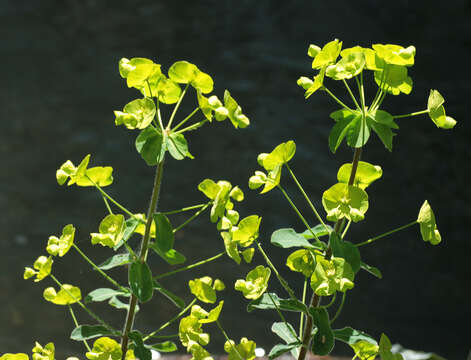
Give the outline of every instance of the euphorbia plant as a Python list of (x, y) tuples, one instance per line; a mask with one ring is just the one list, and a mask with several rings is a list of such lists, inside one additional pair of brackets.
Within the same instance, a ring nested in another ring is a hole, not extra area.
[[(48, 255), (40, 255), (32, 266), (24, 270), (24, 279), (34, 278), (35, 282), (51, 280), (57, 287), (47, 287), (43, 294), (44, 299), (57, 305), (67, 306), (75, 326), (71, 330), (70, 339), (83, 342), (86, 349), (85, 357), (90, 360), (151, 359), (151, 349), (168, 353), (178, 349), (172, 338), (178, 338), (195, 359), (208, 358), (209, 354), (203, 347), (209, 343), (209, 335), (203, 332), (202, 327), (215, 322), (226, 338), (225, 349), (231, 357), (245, 355), (249, 358), (254, 352), (255, 342), (243, 338), (238, 346), (230, 339), (218, 319), (223, 307), (223, 300), (208, 312), (195, 302), (214, 304), (217, 299), (216, 292), (224, 289), (224, 282), (207, 276), (189, 281), (189, 290), (195, 297), (188, 305), (181, 298), (164, 287), (160, 281), (182, 271), (189, 270), (224, 256), (224, 251), (190, 265), (182, 266), (186, 258), (176, 247), (174, 234), (208, 209), (210, 220), (222, 231), (239, 223), (241, 230), (251, 222), (251, 218), (239, 220), (239, 214), (234, 208), (234, 203), (244, 199), (243, 190), (227, 181), (203, 180), (197, 188), (208, 198), (202, 203), (164, 212), (158, 211), (159, 194), (162, 185), (164, 163), (168, 157), (178, 160), (191, 158), (185, 134), (215, 120), (219, 122), (228, 119), (236, 129), (248, 126), (249, 120), (227, 89), (222, 100), (215, 95), (207, 97), (213, 90), (213, 79), (195, 65), (185, 61), (177, 61), (168, 69), (168, 76), (163, 73), (160, 65), (146, 58), (122, 59), (119, 63), (119, 72), (129, 88), (137, 89), (142, 96), (126, 104), (122, 110), (115, 112), (115, 124), (137, 132), (135, 144), (136, 150), (148, 165), (156, 169), (149, 205), (146, 214), (132, 211), (108, 194), (105, 188), (113, 183), (113, 168), (108, 166), (90, 167), (90, 155), (86, 155), (78, 165), (69, 160), (62, 164), (55, 174), (59, 185), (94, 187), (102, 198), (108, 214), (99, 223), (97, 231), (88, 235), (92, 244), (106, 247), (117, 253), (99, 265), (92, 260), (93, 256), (85, 254), (73, 240), (77, 237), (88, 237), (70, 224), (64, 226), (60, 235), (51, 235), (44, 248)], [(60, 260), (70, 251), (77, 251), (90, 266), (110, 284), (111, 288), (98, 288), (83, 296), (80, 288), (63, 282), (54, 271), (53, 263)], [(150, 301), (156, 292), (165, 297), (175, 305), (176, 309), (167, 322), (146, 335), (134, 327), (134, 319), (139, 308)], [(122, 329), (113, 328), (106, 320), (94, 312), (89, 303), (104, 302), (126, 313)], [(178, 123), (176, 114), (185, 95), (192, 90), (195, 96), (195, 109)], [(32, 351), (32, 359), (54, 359), (55, 347), (52, 342), (43, 346), (37, 342)], [(148, 264), (148, 255), (158, 256), (163, 262), (179, 267), (165, 274)], [(109, 270), (119, 268), (128, 272), (128, 284), (121, 284), (109, 274)], [(171, 214), (194, 211), (182, 224), (174, 227), (168, 218)], [(92, 324), (80, 324), (74, 309), (78, 306), (89, 315)], [(161, 335), (162, 330), (176, 324), (180, 320), (178, 336)], [(7, 353), (0, 357), (1, 360), (27, 360), (29, 355)], [(171, 114), (167, 120), (161, 114), (161, 106), (174, 105)], [(241, 253), (245, 260), (251, 261), (253, 249)], [(200, 111), (202, 115), (198, 122), (189, 123)]]
[[(382, 176), (382, 167), (360, 160), (363, 150), (371, 135), (376, 134), (388, 150), (392, 152), (394, 131), (400, 129), (396, 121), (402, 118), (427, 114), (438, 128), (451, 129), (457, 122), (445, 114), (443, 96), (436, 90), (430, 90), (427, 109), (403, 115), (394, 115), (380, 108), (387, 95), (409, 94), (412, 89), (412, 81), (407, 70), (414, 64), (415, 48), (388, 44), (374, 44), (371, 49), (358, 46), (342, 50), (342, 42), (334, 40), (322, 47), (310, 45), (307, 53), (312, 59), (312, 68), (318, 72), (313, 78), (300, 77), (297, 82), (305, 91), (306, 99), (316, 92), (325, 92), (341, 107), (329, 115), (335, 122), (328, 139), (328, 146), (334, 154), (344, 141), (353, 151), (353, 161), (340, 166), (337, 175), (338, 182), (327, 189), (321, 197), (326, 216), (321, 215), (295, 175), (290, 163), (296, 152), (295, 141), (287, 141), (277, 146), (269, 153), (259, 154), (257, 161), (264, 171), (257, 170), (249, 180), (249, 188), (254, 189), (262, 188), (261, 195), (276, 188), (280, 190), (305, 227), (301, 232), (289, 227), (277, 230), (271, 235), (271, 244), (288, 250), (286, 266), (304, 278), (304, 286), (302, 290), (295, 289), (282, 277), (280, 268), (271, 261), (258, 240), (254, 239), (255, 246), (264, 258), (267, 266), (260, 265), (248, 273), (246, 280), (236, 280), (235, 289), (241, 291), (246, 298), (251, 300), (247, 309), (276, 310), (281, 320), (272, 325), (272, 331), (285, 342), (271, 348), (269, 358), (275, 358), (289, 351), (297, 360), (304, 360), (309, 349), (317, 355), (327, 355), (333, 350), (336, 340), (350, 344), (356, 358), (363, 360), (373, 360), (378, 354), (383, 359), (402, 359), (401, 354), (392, 354), (389, 339), (383, 334), (379, 342), (367, 334), (349, 327), (335, 329), (332, 324), (339, 317), (345, 302), (347, 292), (354, 288), (357, 272), (364, 270), (379, 278), (383, 277), (380, 270), (363, 261), (360, 254), (360, 248), (401, 230), (418, 225), (423, 240), (434, 245), (440, 244), (441, 239), (432, 209), (426, 200), (421, 207), (417, 219), (412, 219), (410, 223), (360, 242), (352, 241), (348, 233), (351, 224), (361, 222), (366, 215), (369, 203), (367, 188)], [(319, 224), (313, 226), (299, 210), (281, 183), (283, 169), (289, 174), (312, 211), (312, 215)], [(349, 104), (343, 101), (328, 88), (330, 79), (342, 82), (350, 99)], [(267, 290), (271, 272), (275, 275), (286, 292), (285, 298)], [(368, 100), (364, 85), (368, 75), (377, 84), (377, 92)], [(291, 325), (282, 313), (287, 311), (300, 313), (298, 327)], [(351, 82), (358, 92), (355, 97)]]

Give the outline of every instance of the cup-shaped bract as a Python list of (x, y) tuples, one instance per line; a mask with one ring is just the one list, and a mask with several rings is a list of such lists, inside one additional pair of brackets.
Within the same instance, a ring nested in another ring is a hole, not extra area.
[(169, 78), (178, 83), (189, 84), (197, 90), (205, 94), (212, 92), (213, 88), (213, 81), (211, 77), (207, 74), (203, 72), (195, 65), (186, 61), (176, 61), (170, 68), (168, 72)]
[(364, 219), (364, 215), (368, 209), (368, 196), (365, 191), (358, 187), (342, 183), (337, 183), (323, 193), (322, 203), (327, 214), (327, 219), (331, 221), (337, 221), (345, 218), (354, 222), (360, 221)]
[(409, 94), (412, 90), (413, 83), (412, 78), (408, 76), (407, 66), (393, 65), (386, 64), (381, 69), (374, 72), (375, 81), (380, 88), (384, 91), (393, 95), (399, 95), (400, 93)]
[(255, 359), (256, 355), (255, 356), (256, 343), (244, 337), (241, 339), (239, 344), (235, 344), (234, 340), (228, 340), (224, 345), (224, 349), (228, 354), (228, 360), (251, 360)]
[(300, 272), (306, 277), (310, 277), (313, 273), (316, 267), (316, 263), (315, 256), (313, 252), (307, 249), (299, 249), (290, 254), (287, 259), (286, 264), (291, 270), (296, 272)]
[(35, 342), (35, 345), (32, 350), (32, 359), (35, 360), (54, 360), (55, 358), (55, 347), (53, 343), (51, 342), (45, 345), (44, 347), (37, 342)]
[(431, 89), (429, 96), (427, 107), (430, 117), (437, 127), (444, 129), (449, 129), (453, 128), (456, 124), (456, 120), (446, 115), (445, 110), (443, 105), (444, 103), (444, 99), (442, 95), (436, 90)]
[(75, 235), (75, 227), (71, 224), (69, 224), (64, 227), (62, 231), (62, 235), (58, 238), (55, 236), (50, 236), (48, 242), (46, 249), (50, 255), (62, 257), (69, 251), (73, 244)]
[(327, 76), (335, 80), (341, 80), (350, 79), (356, 76), (362, 72), (366, 64), (365, 56), (363, 52), (351, 52), (336, 63), (337, 64), (329, 65), (326, 69), (326, 76)]
[(16, 354), (10, 353), (6, 353), (1, 356), (0, 355), (0, 360), (29, 360), (29, 356), (27, 354), (23, 353), (14, 353)]
[(143, 129), (150, 125), (156, 114), (156, 109), (154, 101), (150, 97), (145, 97), (145, 98), (133, 100), (124, 106), (123, 111), (114, 111), (115, 117), (115, 123), (117, 126), (121, 125), (125, 125), (129, 129)]
[(78, 287), (67, 284), (63, 284), (61, 288), (58, 293), (53, 287), (46, 288), (43, 293), (44, 299), (57, 305), (68, 305), (73, 304), (80, 301), (82, 297), (80, 289)]
[(346, 259), (333, 257), (329, 261), (320, 255), (316, 255), (316, 265), (315, 270), (311, 277), (311, 287), (318, 296), (328, 296), (332, 295), (337, 291), (344, 292), (354, 287), (354, 273), (349, 263), (344, 260)]
[(235, 290), (241, 291), (245, 298), (253, 300), (257, 299), (263, 295), (267, 288), (271, 272), (269, 268), (259, 265), (248, 273), (245, 280), (241, 279), (238, 279), (235, 284)]
[(122, 352), (120, 344), (113, 339), (106, 337), (101, 337), (95, 341), (92, 350), (86, 353), (87, 359), (92, 360), (121, 360)]
[(262, 218), (256, 215), (252, 215), (245, 218), (240, 221), (236, 228), (233, 228), (232, 233), (232, 239), (237, 242), (243, 247), (247, 247), (251, 245), (258, 237), (260, 224)]
[(202, 324), (216, 322), (218, 319), (223, 307), (224, 302), (222, 299), (217, 306), (214, 309), (210, 310), (207, 316), (208, 317), (204, 319), (200, 319), (199, 322)]
[(99, 233), (91, 233), (91, 240), (92, 244), (99, 244), (112, 248), (116, 246), (120, 241), (124, 234), (125, 224), (125, 220), (123, 215), (119, 214), (109, 214), (102, 220), (99, 226)]
[(216, 292), (212, 285), (214, 280), (208, 276), (204, 277), (195, 279), (189, 281), (189, 287), (192, 294), (198, 299), (203, 302), (208, 303), (216, 303)]
[[(382, 168), (379, 166), (370, 164), (369, 162), (359, 161), (357, 167), (354, 179), (353, 185), (358, 187), (364, 190), (375, 181), (382, 177)], [(338, 171), (337, 175), (337, 179), (339, 183), (343, 183), (348, 184), (351, 175), (352, 167), (352, 163), (346, 163), (341, 166)]]
[(342, 47), (342, 42), (336, 39), (323, 46), (323, 47), (315, 56), (312, 63), (312, 69), (320, 69), (331, 64), (335, 62), (339, 55)]
[(441, 236), (437, 226), (434, 213), (427, 200), (426, 199), (420, 209), (417, 220), (419, 224), (422, 238), (425, 242), (429, 242), (433, 245), (438, 245), (441, 241)]
[(371, 47), (376, 51), (376, 55), (388, 64), (403, 66), (410, 66), (414, 65), (414, 59), (416, 52), (415, 46), (409, 46), (405, 48), (399, 45), (389, 44), (375, 44)]
[(50, 275), (52, 269), (52, 265), (53, 261), (51, 256), (48, 257), (44, 256), (39, 256), (33, 264), (33, 268), (25, 267), (24, 276), (23, 274), (24, 279), (28, 279), (32, 277), (36, 276), (35, 282), (38, 282), (42, 280), (46, 277)]
[(242, 113), (242, 109), (231, 95), (229, 91), (225, 89), (224, 96), (224, 106), (227, 110), (227, 115), (235, 128), (243, 128), (247, 127), (250, 123), (249, 119), (246, 115)]

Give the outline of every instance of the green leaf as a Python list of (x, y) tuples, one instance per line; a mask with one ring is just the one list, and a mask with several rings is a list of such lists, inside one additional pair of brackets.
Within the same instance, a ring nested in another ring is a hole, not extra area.
[(125, 224), (125, 220), (123, 215), (119, 214), (109, 214), (102, 220), (99, 226), (99, 233), (91, 233), (91, 244), (98, 244), (112, 248), (118, 245), (122, 239), (124, 234)]
[(312, 64), (312, 69), (319, 69), (323, 67), (331, 64), (335, 62), (340, 53), (342, 45), (342, 42), (336, 39), (323, 46), (321, 50), (314, 58)]
[(216, 322), (217, 321), (222, 310), (222, 309), (224, 302), (222, 299), (217, 306), (209, 312), (207, 318), (205, 319), (200, 319), (199, 322), (203, 324), (208, 323)]
[[(125, 220), (125, 226), (121, 240), (114, 246), (113, 250), (118, 250), (124, 243), (128, 241), (135, 231), (140, 224), (144, 225), (139, 218), (132, 216)], [(153, 222), (152, 224), (154, 228), (155, 228), (155, 223)], [(155, 229), (154, 230), (154, 238), (155, 236)]]
[(109, 299), (113, 297), (118, 295), (123, 296), (129, 296), (129, 294), (124, 292), (108, 288), (100, 288), (92, 291), (84, 298), (84, 302), (86, 303), (95, 302), (101, 302)]
[[(358, 187), (364, 190), (375, 181), (382, 177), (382, 170), (380, 166), (376, 166), (369, 163), (363, 161), (359, 161), (356, 172), (353, 185)], [(342, 165), (339, 169), (337, 174), (337, 178), (340, 183), (348, 183), (349, 181), (352, 169), (352, 163), (347, 163)]]
[(313, 245), (307, 240), (303, 234), (297, 233), (294, 229), (290, 228), (282, 228), (284, 229), (279, 229), (272, 233), (271, 239), (271, 243), (276, 246), (283, 248), (301, 247), (308, 248), (313, 248)]
[(396, 134), (392, 131), (390, 126), (386, 125), (376, 122), (372, 121), (368, 121), (368, 123), (376, 134), (377, 134), (380, 139), (386, 148), (387, 148), (391, 153), (393, 144), (392, 145), (393, 138)]
[(334, 257), (329, 260), (327, 260), (320, 255), (316, 255), (316, 267), (314, 272), (312, 275), (310, 284), (315, 293), (320, 296), (328, 296), (332, 295), (337, 291), (345, 292), (354, 286), (353, 280), (354, 278), (354, 273), (350, 265), (342, 258), (338, 258)]
[[(340, 109), (330, 114), (330, 116), (336, 123), (332, 129), (329, 135), (329, 147), (333, 154), (335, 153), (345, 137), (351, 132), (356, 129), (351, 130), (358, 121), (362, 116), (360, 112), (356, 111), (351, 111), (344, 109)], [(354, 140), (354, 135), (358, 136), (359, 133), (355, 133), (349, 136), (352, 140), (352, 143)]]
[(201, 301), (207, 303), (216, 303), (216, 292), (212, 286), (213, 281), (211, 277), (207, 276), (205, 277), (199, 278), (189, 281), (189, 286), (191, 293)]
[(129, 333), (129, 337), (133, 342), (134, 343), (133, 348), (135, 356), (140, 360), (152, 360), (152, 354), (150, 349), (144, 345), (142, 332), (141, 334), (138, 330), (134, 330)]
[(351, 121), (348, 127), (347, 134), (347, 144), (354, 148), (358, 148), (364, 146), (367, 142), (370, 136), (370, 130), (369, 123), (361, 116), (357, 116)]
[(155, 280), (153, 282), (154, 291), (155, 290), (159, 292), (172, 302), (177, 308), (182, 309), (186, 306), (184, 300), (172, 292), (164, 288), (163, 288), (161, 284)]
[(277, 335), (288, 344), (294, 343), (298, 341), (298, 340), (295, 336), (296, 332), (292, 326), (291, 324), (283, 322), (274, 322), (271, 328), (271, 331)]
[(360, 188), (342, 183), (337, 183), (323, 193), (322, 203), (327, 214), (327, 219), (331, 221), (337, 221), (343, 218), (357, 222), (364, 219), (364, 215), (368, 209), (368, 196), (366, 192)]
[(311, 230), (306, 230), (302, 233), (301, 234), (304, 238), (309, 240), (314, 238), (313, 233), (319, 238), (323, 236), (329, 235), (333, 230), (331, 226), (327, 224), (323, 225), (324, 224), (319, 224), (309, 229)]
[(69, 224), (64, 227), (62, 231), (62, 234), (59, 239), (55, 236), (50, 236), (48, 240), (48, 244), (47, 245), (46, 250), (50, 255), (62, 257), (69, 251), (73, 244), (75, 234), (75, 230), (76, 230), (72, 224)]
[(251, 301), (247, 306), (247, 311), (250, 312), (256, 309), (264, 310), (273, 309), (277, 308), (282, 311), (301, 312), (307, 313), (307, 306), (298, 300), (292, 299), (285, 299), (279, 298), (277, 294), (273, 293), (264, 293), (260, 298)]
[(456, 124), (456, 122), (453, 118), (446, 116), (445, 110), (443, 105), (444, 101), (443, 96), (436, 90), (431, 90), (429, 95), (427, 108), (429, 112), (430, 117), (437, 127), (445, 129), (449, 129), (453, 128)]
[[(129, 311), (129, 304), (127, 303), (125, 303), (119, 300), (118, 297), (114, 296), (108, 302), (109, 305), (117, 309)], [(136, 314), (139, 310), (139, 306), (137, 305), (136, 305), (135, 312)]]
[(246, 247), (250, 246), (258, 237), (260, 224), (262, 218), (256, 215), (251, 215), (241, 220), (238, 225), (236, 229), (232, 231), (232, 240), (238, 242), (241, 246)]
[(165, 341), (165, 342), (153, 344), (151, 345), (145, 345), (147, 348), (155, 350), (159, 352), (169, 353), (170, 352), (174, 352), (178, 350), (177, 346), (174, 342), (170, 341)]
[(122, 355), (121, 347), (118, 342), (110, 338), (106, 337), (101, 337), (94, 342), (93, 346), (92, 351), (86, 353), (87, 359), (92, 360), (120, 360)]
[(198, 190), (199, 190), (205, 194), (209, 199), (214, 200), (216, 197), (220, 189), (219, 185), (216, 184), (213, 180), (209, 179), (204, 179), (198, 186)]
[(380, 279), (382, 279), (382, 275), (381, 271), (377, 268), (369, 265), (363, 262), (361, 262), (360, 265), (362, 269), (366, 271)]
[(301, 346), (302, 345), (298, 342), (294, 342), (296, 343), (286, 344), (276, 344), (270, 351), (268, 355), (269, 360), (270, 359), (274, 359), (282, 355), (287, 352), (297, 348)]
[(406, 48), (398, 45), (388, 44), (385, 45), (381, 44), (375, 44), (371, 47), (376, 51), (376, 55), (383, 60), (388, 64), (408, 66), (414, 65), (414, 58), (416, 51), (415, 46), (410, 46)]
[(377, 123), (382, 124), (394, 129), (399, 129), (399, 127), (394, 121), (394, 117), (389, 113), (385, 111), (381, 110), (376, 110), (375, 112), (371, 112), (367, 114), (367, 117), (371, 120)]
[(44, 299), (57, 305), (69, 305), (77, 302), (81, 300), (81, 292), (79, 288), (68, 284), (64, 284), (61, 288), (58, 293), (53, 287), (46, 288), (43, 293)]
[(332, 249), (332, 253), (334, 257), (344, 258), (350, 265), (352, 269), (355, 274), (360, 270), (361, 261), (359, 249), (353, 244), (351, 242), (343, 241), (337, 233), (332, 232), (330, 236), (330, 245)]
[(149, 301), (152, 297), (153, 293), (153, 286), (152, 273), (148, 265), (144, 262), (137, 261), (132, 263), (129, 268), (129, 283), (132, 293), (138, 298), (140, 302), (145, 302)]
[[(310, 97), (312, 94), (318, 90), (323, 88), (323, 83), (325, 75), (326, 69), (326, 67), (323, 67), (318, 74), (314, 77), (314, 81), (312, 83), (306, 90), (305, 95), (304, 95), (306, 99)], [(304, 79), (297, 85), (301, 84), (301, 86), (305, 86), (307, 87), (308, 82)]]
[(381, 336), (379, 346), (379, 354), (381, 358), (381, 360), (404, 360), (401, 354), (398, 353), (394, 354), (391, 351), (392, 346), (387, 336), (383, 333)]
[(193, 156), (189, 153), (188, 149), (188, 145), (186, 140), (183, 134), (179, 133), (170, 133), (167, 144), (168, 150), (170, 154), (173, 158), (177, 160), (181, 160), (187, 157), (193, 159)]
[(377, 341), (369, 335), (363, 332), (354, 329), (350, 327), (345, 327), (345, 328), (333, 330), (334, 335), (336, 339), (340, 340), (350, 345), (355, 352), (356, 356), (363, 360), (374, 360), (379, 350), (379, 347)]
[(163, 214), (159, 213), (153, 214), (153, 218), (156, 224), (156, 237), (155, 246), (159, 248), (160, 251), (164, 253), (168, 251), (173, 248), (174, 242), (174, 235), (172, 226), (167, 216)]
[(300, 249), (290, 254), (287, 259), (286, 264), (291, 270), (296, 272), (300, 272), (306, 277), (310, 277), (314, 271), (316, 266), (315, 257), (314, 253), (312, 251), (305, 249)]
[(132, 258), (131, 254), (127, 253), (123, 254), (118, 254), (111, 257), (106, 260), (101, 264), (98, 267), (102, 270), (107, 270), (120, 266), (126, 265), (130, 263), (131, 263)]
[(229, 91), (225, 89), (224, 96), (224, 105), (228, 112), (228, 116), (232, 123), (235, 128), (243, 128), (247, 127), (250, 123), (249, 119), (242, 113), (242, 109), (231, 95)]
[(334, 346), (335, 341), (334, 334), (330, 326), (329, 315), (326, 308), (315, 308), (311, 307), (309, 310), (310, 316), (311, 314), (313, 320), (313, 324), (318, 328), (312, 339), (311, 347), (314, 354), (323, 356), (329, 354), (332, 350)]
[(242, 292), (245, 298), (255, 300), (262, 296), (266, 290), (268, 286), (268, 282), (270, 277), (271, 271), (270, 269), (260, 265), (248, 273), (245, 280), (238, 279), (235, 284), (235, 290)]
[(115, 123), (117, 126), (121, 125), (125, 125), (129, 129), (144, 129), (149, 126), (152, 122), (156, 114), (156, 109), (154, 101), (150, 97), (146, 97), (142, 99), (137, 99), (130, 102), (124, 107), (122, 112), (120, 111), (114, 111), (115, 117)]
[(375, 81), (380, 88), (384, 91), (393, 95), (399, 95), (400, 93), (409, 94), (412, 90), (413, 83), (412, 79), (408, 76), (408, 72), (406, 66), (391, 65), (387, 65), (381, 70), (375, 71), (374, 74)]
[(183, 263), (187, 260), (186, 259), (185, 255), (174, 249), (171, 249), (166, 252), (162, 252), (156, 245), (155, 242), (149, 243), (149, 247), (153, 250), (165, 261), (169, 264), (172, 265), (178, 265)]
[(437, 227), (434, 213), (427, 200), (425, 200), (419, 212), (417, 220), (420, 226), (420, 229), (423, 241), (429, 242), (433, 245), (438, 245), (441, 241), (441, 236)]
[(165, 152), (167, 148), (167, 142), (162, 135), (160, 131), (152, 127), (149, 127), (141, 131), (141, 132), (136, 139), (135, 144), (137, 151), (149, 166), (153, 166), (158, 164), (163, 160)]
[(352, 52), (345, 56), (339, 61), (334, 65), (329, 65), (326, 69), (326, 76), (327, 76), (335, 80), (341, 80), (350, 79), (356, 76), (362, 72), (366, 64), (365, 56), (363, 52)]
[(70, 336), (71, 340), (80, 341), (86, 340), (100, 336), (111, 335), (111, 336), (116, 335), (107, 328), (101, 325), (80, 325), (73, 330)]

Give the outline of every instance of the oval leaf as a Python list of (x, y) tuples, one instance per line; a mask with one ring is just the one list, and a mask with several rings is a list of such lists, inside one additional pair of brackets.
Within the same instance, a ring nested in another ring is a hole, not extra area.
[(149, 301), (152, 297), (153, 293), (153, 287), (152, 274), (150, 269), (147, 263), (143, 263), (139, 261), (131, 263), (129, 270), (129, 284), (131, 288), (132, 292), (141, 302), (145, 302)]

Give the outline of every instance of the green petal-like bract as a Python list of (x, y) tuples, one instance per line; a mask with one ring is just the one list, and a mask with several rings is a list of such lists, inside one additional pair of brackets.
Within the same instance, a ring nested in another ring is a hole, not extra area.
[(11, 353), (6, 353), (1, 356), (0, 355), (0, 360), (29, 360), (29, 356), (27, 354), (23, 353), (17, 353), (15, 354)]
[(217, 306), (209, 312), (207, 318), (205, 319), (200, 319), (199, 322), (203, 324), (206, 323), (216, 322), (217, 321), (222, 310), (222, 309), (224, 302), (222, 299)]
[(142, 99), (137, 99), (132, 101), (125, 105), (123, 111), (115, 111), (115, 123), (118, 127), (118, 125), (125, 125), (129, 129), (143, 129), (150, 125), (156, 114), (156, 109), (154, 101), (150, 97), (146, 97)]
[[(366, 189), (369, 185), (378, 179), (382, 177), (382, 170), (380, 166), (376, 166), (369, 163), (363, 161), (359, 161), (356, 172), (353, 185), (358, 187), (362, 189)], [(352, 163), (347, 163), (342, 165), (339, 169), (337, 174), (337, 178), (340, 183), (348, 183), (349, 181), (352, 168)]]
[[(39, 256), (33, 265), (33, 268), (37, 270), (34, 273), (36, 276), (35, 282), (38, 282), (50, 275), (53, 261), (51, 256), (48, 257), (44, 256)], [(31, 273), (32, 268), (26, 268), (30, 271), (28, 271), (28, 276), (31, 277), (32, 271)], [(24, 276), (26, 279), (26, 272), (25, 270), (25, 276)]]
[(420, 226), (420, 230), (421, 232), (422, 238), (425, 242), (429, 242), (433, 245), (438, 245), (441, 241), (441, 236), (437, 227), (434, 213), (427, 200), (425, 200), (419, 212), (417, 220)]
[(291, 270), (296, 272), (300, 272), (306, 277), (310, 277), (314, 271), (316, 264), (314, 254), (310, 250), (304, 249), (299, 249), (290, 254), (287, 259), (286, 264)]
[(250, 122), (247, 116), (242, 113), (242, 109), (231, 95), (229, 91), (225, 89), (224, 96), (224, 105), (228, 112), (228, 116), (232, 123), (235, 128), (244, 128), (248, 126)]
[(69, 224), (64, 227), (62, 231), (62, 234), (59, 239), (55, 236), (50, 236), (48, 242), (46, 249), (48, 253), (52, 255), (61, 257), (65, 255), (69, 251), (73, 244), (75, 233), (75, 227), (71, 224)]
[(121, 240), (124, 234), (125, 225), (125, 221), (124, 216), (120, 214), (115, 215), (111, 214), (105, 217), (101, 222), (99, 228), (99, 233), (91, 233), (91, 240), (92, 244), (98, 244), (112, 248), (118, 244)]
[(445, 110), (443, 105), (444, 103), (444, 99), (440, 93), (436, 90), (431, 90), (429, 95), (427, 108), (429, 112), (430, 117), (437, 127), (445, 129), (449, 129), (453, 128), (456, 124), (456, 120), (450, 117), (446, 116)]
[(234, 241), (230, 232), (221, 232), (220, 234), (223, 239), (225, 248), (226, 254), (238, 264), (240, 264), (241, 260), (241, 259), (238, 248), (238, 242)]
[(328, 296), (332, 295), (337, 291), (344, 292), (354, 287), (353, 278), (354, 280), (354, 273), (350, 265), (342, 258), (338, 258), (334, 257), (329, 260), (327, 260), (320, 255), (316, 255), (316, 265), (315, 270), (311, 277), (311, 287), (318, 296)]
[(236, 229), (232, 231), (232, 239), (240, 244), (241, 246), (246, 247), (250, 246), (258, 237), (260, 223), (262, 218), (256, 215), (251, 215), (241, 220), (238, 225)]
[(379, 354), (381, 358), (381, 360), (404, 360), (401, 354), (397, 353), (393, 354), (391, 351), (392, 346), (390, 341), (387, 336), (383, 333), (381, 336), (379, 346)]
[(375, 81), (384, 91), (393, 95), (399, 95), (400, 93), (409, 94), (412, 90), (413, 83), (412, 79), (408, 75), (407, 69), (405, 66), (393, 65), (387, 65), (381, 70), (375, 71), (374, 75)]
[(255, 359), (255, 353), (256, 343), (244, 337), (242, 337), (239, 344), (235, 344), (232, 340), (227, 341), (224, 345), (224, 349), (228, 354), (228, 360), (251, 360)]
[(382, 63), (382, 60), (376, 57), (376, 53), (375, 50), (368, 48), (364, 48), (359, 46), (355, 46), (355, 47), (343, 49), (340, 54), (343, 58), (348, 57), (350, 54), (355, 53), (363, 53), (366, 63), (366, 68), (369, 70), (379, 70), (377, 63)]
[(259, 164), (267, 171), (275, 169), (277, 166), (282, 165), (289, 162), (294, 155), (296, 151), (296, 145), (294, 141), (291, 140), (286, 142), (282, 143), (275, 147), (271, 153), (267, 154), (260, 154), (258, 158)]
[(213, 280), (209, 276), (204, 277), (192, 280), (189, 281), (189, 286), (191, 293), (201, 301), (208, 303), (216, 303), (216, 294), (215, 290), (212, 286)]
[(323, 193), (322, 203), (327, 214), (327, 219), (331, 221), (337, 221), (343, 218), (357, 222), (364, 219), (364, 215), (368, 209), (368, 196), (366, 192), (358, 187), (349, 185), (342, 183), (337, 183)]
[(365, 56), (363, 52), (352, 52), (344, 57), (334, 65), (329, 65), (326, 69), (326, 76), (327, 76), (335, 80), (340, 80), (349, 79), (356, 76), (362, 72), (366, 64)]
[(254, 300), (259, 298), (266, 291), (271, 272), (271, 270), (261, 265), (259, 265), (248, 273), (245, 280), (240, 279), (236, 281), (235, 286), (235, 290), (241, 291), (245, 298)]
[(121, 360), (122, 352), (120, 344), (114, 340), (110, 338), (106, 337), (101, 337), (94, 342), (92, 350), (86, 353), (87, 359), (92, 360)]
[(319, 69), (323, 67), (331, 64), (335, 62), (340, 53), (342, 45), (342, 42), (336, 39), (323, 46), (322, 50), (316, 54), (313, 60), (312, 65), (312, 69)]
[(68, 284), (64, 284), (61, 288), (58, 293), (53, 287), (46, 288), (43, 293), (44, 299), (57, 305), (69, 305), (77, 302), (81, 300), (81, 292), (79, 288)]
[(54, 360), (55, 358), (55, 347), (53, 343), (51, 342), (47, 344), (43, 347), (37, 342), (35, 342), (35, 345), (32, 350), (32, 359), (35, 360)]
[(371, 47), (376, 51), (377, 56), (383, 60), (388, 64), (404, 66), (410, 66), (414, 65), (414, 58), (416, 51), (415, 46), (410, 46), (406, 48), (399, 45), (387, 44), (386, 45), (380, 44), (375, 44)]

